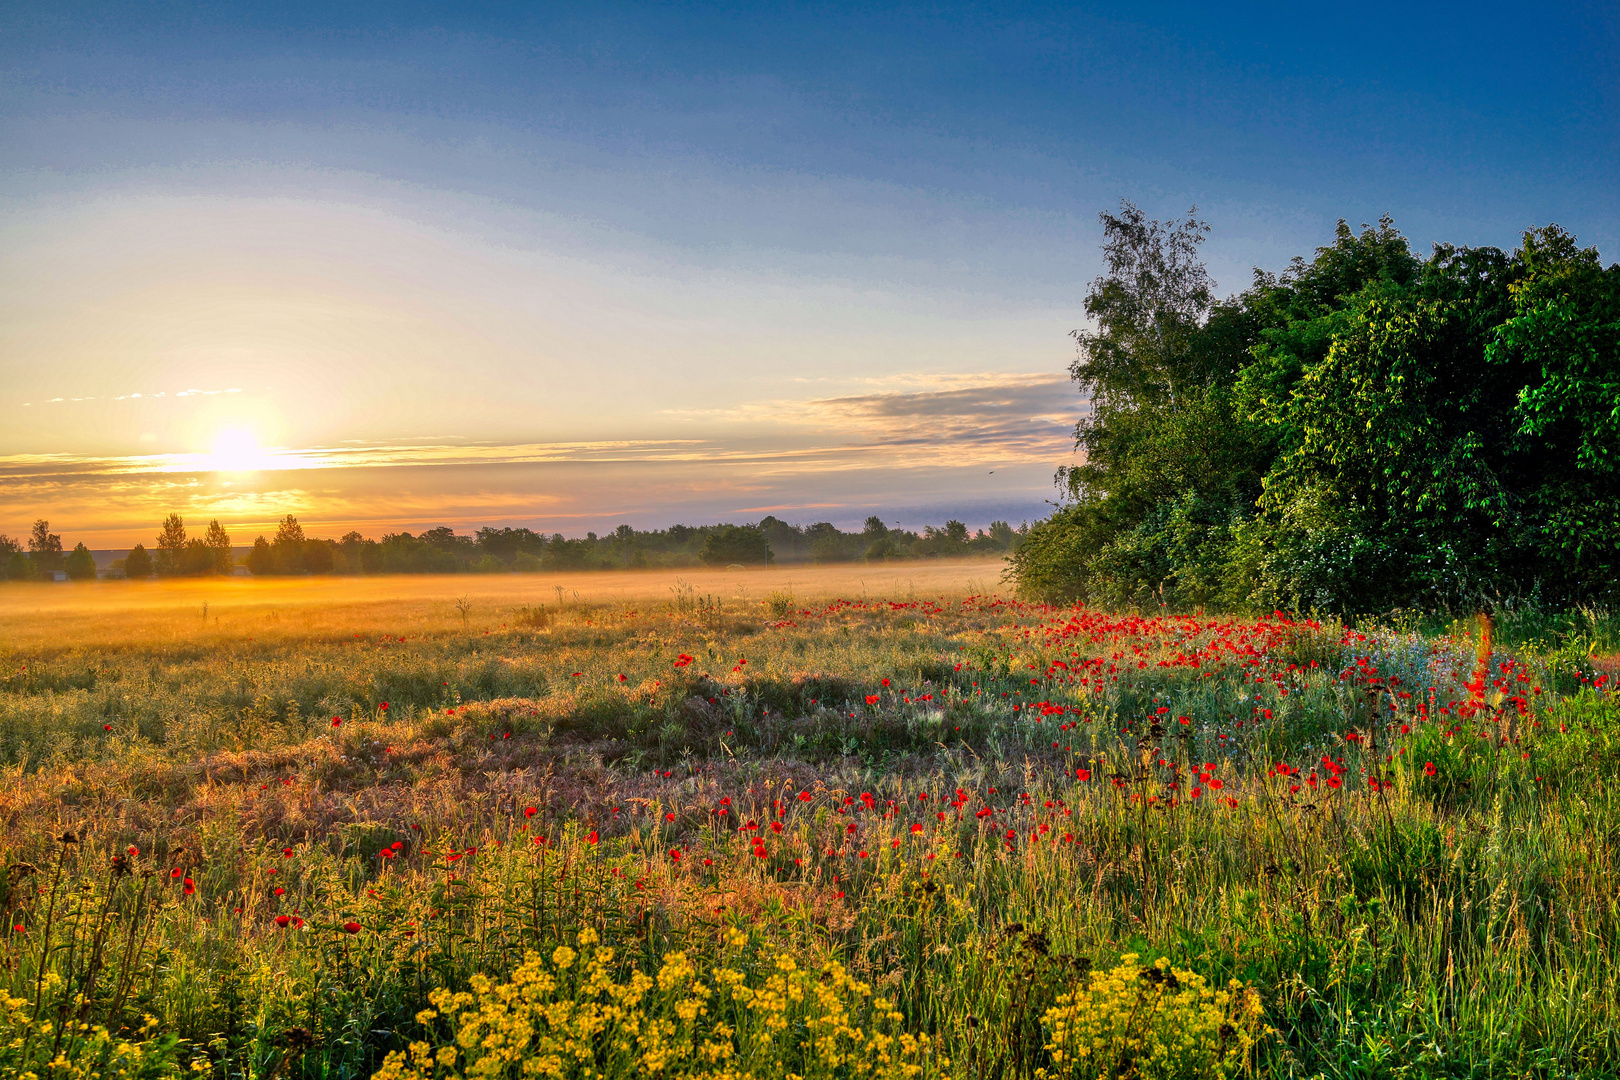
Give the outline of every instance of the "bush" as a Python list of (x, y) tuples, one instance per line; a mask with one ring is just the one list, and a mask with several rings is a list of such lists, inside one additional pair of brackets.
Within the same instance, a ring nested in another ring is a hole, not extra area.
[(1045, 1047), (1052, 1057), (1051, 1077), (1135, 1077), (1144, 1080), (1159, 1078), (1224, 1078), (1245, 1071), (1252, 1050), (1271, 1030), (1263, 1022), (1259, 994), (1233, 979), (1224, 990), (1211, 989), (1203, 977), (1191, 971), (1172, 968), (1164, 957), (1147, 967), (1137, 967), (1137, 955), (1127, 953), (1113, 970), (1092, 972), (1087, 986), (1064, 996), (1042, 1018), (1050, 1033)]
[(408, 1052), (391, 1052), (375, 1080), (431, 1080), (458, 1066), (464, 1076), (505, 1077), (593, 1075), (603, 1077), (660, 1075), (674, 1077), (842, 1075), (858, 1063), (864, 1076), (921, 1078), (930, 1074), (929, 1037), (895, 1033), (902, 1015), (834, 960), (810, 971), (784, 953), (751, 974), (735, 953), (748, 936), (732, 930), (730, 961), (714, 965), (694, 963), (684, 951), (666, 954), (655, 978), (636, 970), (616, 979), (615, 950), (600, 944), (596, 931), (587, 928), (545, 958), (531, 951), (510, 982), (497, 984), (482, 975), (473, 977), (471, 992), (432, 991), (430, 1008), (416, 1017), (433, 1031), (432, 1041), (414, 1041)]

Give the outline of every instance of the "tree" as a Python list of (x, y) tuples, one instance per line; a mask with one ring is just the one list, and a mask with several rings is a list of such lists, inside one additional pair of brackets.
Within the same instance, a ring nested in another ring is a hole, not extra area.
[(1197, 253), (1210, 227), (1196, 218), (1196, 207), (1181, 222), (1150, 221), (1136, 205), (1122, 199), (1120, 215), (1101, 213), (1107, 272), (1092, 282), (1084, 302), (1086, 314), (1096, 321), (1097, 329), (1073, 331), (1080, 355), (1071, 367), (1071, 376), (1104, 407), (1121, 407), (1168, 398), (1172, 402), (1189, 387), (1209, 382), (1202, 353), (1192, 345), (1213, 304), (1212, 282)]
[(22, 544), (5, 534), (0, 534), (0, 581), (10, 578), (21, 579), (29, 577), (27, 558), (22, 552)]
[(1534, 450), (1537, 469), (1526, 496), (1538, 528), (1534, 543), (1538, 554), (1581, 592), (1612, 590), (1620, 567), (1620, 356), (1620, 264), (1602, 269), (1596, 249), (1578, 249), (1575, 238), (1554, 225), (1526, 232), (1519, 254), (1526, 276), (1512, 286), (1512, 313), (1498, 328), (1488, 351), (1492, 362), (1523, 370), (1511, 422), (1523, 445)]
[(150, 577), (153, 571), (152, 559), (143, 545), (137, 543), (124, 558), (124, 569), (125, 577), (130, 580), (143, 580)]
[(183, 553), (187, 542), (187, 533), (183, 520), (178, 513), (170, 513), (162, 522), (157, 540), (156, 571), (161, 576), (175, 575), (182, 572)]
[(245, 562), (250, 573), (256, 576), (272, 575), (278, 572), (275, 555), (270, 544), (263, 535), (259, 535), (255, 540)]
[(61, 569), (63, 560), (63, 546), (60, 536), (49, 532), (48, 520), (37, 518), (32, 527), (28, 544), (31, 564), (35, 573), (40, 574)]
[(1085, 298), (1097, 329), (1079, 333), (1080, 357), (1070, 371), (1092, 398), (1075, 436), (1085, 460), (1059, 477), (1069, 503), (1031, 530), (1012, 558), (1012, 573), (1027, 592), (1107, 603), (1313, 608), (1351, 615), (1405, 606), (1449, 612), (1530, 596), (1556, 603), (1593, 602), (1620, 597), (1620, 275), (1556, 226), (1531, 231), (1516, 252), (1437, 244), (1428, 259), (1416, 256), (1387, 216), (1357, 232), (1341, 221), (1331, 242), (1277, 277), (1258, 271), (1248, 291), (1213, 302), (1193, 258), (1201, 225), (1149, 223), (1129, 204), (1118, 218), (1105, 215), (1108, 267)]
[(83, 542), (79, 542), (65, 560), (64, 569), (70, 580), (94, 580), (97, 576), (97, 567), (93, 555)]
[(900, 553), (898, 546), (889, 535), (882, 535), (871, 541), (866, 548), (864, 556), (868, 562), (879, 562), (889, 559), (898, 557)]
[(201, 576), (216, 572), (216, 552), (202, 538), (194, 537), (187, 541), (180, 555), (177, 573), (187, 576)]
[(757, 565), (771, 563), (773, 556), (765, 534), (756, 527), (724, 524), (717, 527), (707, 535), (700, 553), (700, 560), (708, 565), (752, 564)]
[(304, 548), (306, 539), (301, 526), (295, 517), (289, 514), (278, 525), (276, 534), (270, 545), (274, 558), (275, 573), (286, 574), (299, 574), (305, 572)]
[(204, 543), (209, 550), (214, 573), (229, 574), (234, 570), (234, 556), (231, 542), (228, 533), (215, 518), (210, 522), (204, 538)]

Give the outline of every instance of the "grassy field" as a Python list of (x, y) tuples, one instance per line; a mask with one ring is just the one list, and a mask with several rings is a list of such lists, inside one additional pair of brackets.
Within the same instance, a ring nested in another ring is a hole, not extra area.
[(259, 1077), (460, 1076), (1604, 1076), (1620, 1074), (1620, 813), (1620, 699), (1611, 694), (1612, 619), (1505, 612), (1487, 643), (1478, 624), (1387, 626), (1050, 608), (999, 596), (996, 563), (707, 573), (16, 587), (0, 591), (0, 847), (5, 869), (0, 1074)]

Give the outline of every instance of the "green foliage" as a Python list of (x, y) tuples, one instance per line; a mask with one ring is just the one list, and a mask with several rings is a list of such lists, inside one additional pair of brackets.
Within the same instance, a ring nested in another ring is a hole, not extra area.
[(1103, 215), (1109, 272), (1093, 284), (1085, 303), (1099, 330), (1077, 334), (1082, 354), (1071, 371), (1092, 402), (1076, 433), (1086, 460), (1058, 476), (1072, 503), (1041, 525), (1012, 563), (1016, 579), (1030, 594), (1125, 603), (1357, 612), (1470, 610), (1532, 596), (1563, 605), (1613, 596), (1620, 548), (1620, 266), (1602, 270), (1595, 254), (1555, 227), (1531, 231), (1515, 253), (1438, 245), (1429, 259), (1417, 258), (1387, 218), (1357, 234), (1341, 221), (1334, 242), (1277, 278), (1258, 272), (1249, 291), (1214, 303), (1195, 257), (1202, 226), (1148, 222), (1127, 202), (1122, 216)]
[(766, 535), (762, 530), (744, 526), (722, 525), (705, 539), (699, 558), (707, 565), (750, 564), (761, 565), (771, 562), (773, 558)]
[(61, 537), (49, 531), (49, 523), (44, 519), (38, 519), (33, 524), (28, 542), (29, 554), (29, 561), (32, 571), (31, 576), (38, 576), (54, 571), (62, 569), (63, 559), (63, 547)]
[(88, 548), (80, 541), (64, 560), (64, 570), (70, 580), (95, 580), (97, 573), (97, 567), (93, 556)]
[(30, 575), (26, 556), (22, 552), (22, 545), (12, 538), (4, 534), (0, 534), (0, 580), (15, 579), (24, 579)]
[[(1465, 698), (1475, 647), (1458, 626), (1429, 636), (1277, 619), (1117, 616), (961, 595), (925, 600), (776, 598), (791, 624), (760, 631), (758, 599), (730, 618), (677, 589), (670, 604), (458, 612), (437, 601), (431, 626), (397, 607), (299, 624), (104, 624), (104, 639), (30, 646), (0, 655), (0, 731), (9, 768), (0, 791), (0, 1072), (66, 1076), (175, 1073), (282, 1080), (393, 1075), (481, 1074), (682, 1075), (700, 1069), (838, 1076), (915, 1063), (952, 1077), (1097, 1076), (1086, 1046), (1133, 1076), (1608, 1076), (1620, 1053), (1613, 772), (1620, 767), (1620, 700), (1607, 690), (1557, 691), (1546, 659), (1496, 658), (1478, 710)], [(1600, 612), (1505, 611), (1502, 637), (1612, 649), (1614, 621)]]

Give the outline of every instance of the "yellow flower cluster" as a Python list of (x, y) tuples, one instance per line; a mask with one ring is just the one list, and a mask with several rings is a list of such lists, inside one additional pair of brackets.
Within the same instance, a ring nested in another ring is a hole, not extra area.
[(595, 931), (584, 929), (573, 946), (559, 945), (548, 959), (531, 951), (509, 982), (496, 984), (481, 976), (472, 980), (471, 992), (434, 991), (418, 1021), (445, 1034), (434, 1042), (413, 1042), (408, 1052), (392, 1052), (374, 1080), (469, 1080), (473, 1078), (653, 1076), (713, 1080), (855, 1076), (884, 1080), (949, 1079), (938, 1071), (949, 1063), (932, 1059), (929, 1039), (898, 1031), (902, 1016), (834, 961), (809, 970), (787, 955), (778, 955), (765, 970), (752, 974), (726, 963), (702, 966), (680, 951), (666, 956), (655, 978), (634, 970), (621, 982), (613, 974), (614, 950), (600, 944)]
[(23, 1080), (132, 1080), (183, 1075), (175, 1055), (176, 1041), (172, 1038), (150, 1038), (158, 1022), (149, 1016), (141, 1034), (149, 1037), (134, 1042), (114, 1035), (104, 1026), (67, 1021), (65, 1030), (58, 1032), (57, 1022), (44, 1018), (35, 1021), (30, 1003), (0, 990), (0, 1074)]
[(1139, 967), (1137, 954), (1125, 954), (1115, 968), (1091, 973), (1086, 987), (1064, 996), (1043, 1016), (1052, 1066), (1036, 1074), (1048, 1078), (1108, 1078), (1128, 1076), (1142, 1080), (1190, 1080), (1195, 1077), (1222, 1080), (1245, 1070), (1257, 1041), (1273, 1031), (1264, 1024), (1261, 999), (1254, 990), (1233, 980), (1223, 989), (1211, 988), (1203, 977), (1191, 971), (1172, 968), (1164, 957), (1148, 967)]

